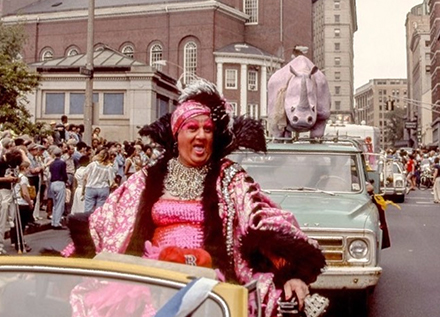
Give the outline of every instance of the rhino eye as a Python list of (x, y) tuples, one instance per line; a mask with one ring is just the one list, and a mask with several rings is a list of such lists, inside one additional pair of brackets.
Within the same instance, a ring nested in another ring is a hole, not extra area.
[(315, 112), (315, 106), (312, 106), (311, 108), (312, 112)]
[(295, 107), (293, 105), (291, 108), (291, 112), (294, 112), (295, 111)]

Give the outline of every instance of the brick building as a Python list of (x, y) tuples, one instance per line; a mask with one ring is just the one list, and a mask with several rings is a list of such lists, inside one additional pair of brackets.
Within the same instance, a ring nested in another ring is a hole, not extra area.
[[(184, 82), (191, 80), (193, 74), (215, 82), (224, 95), (235, 107), (236, 113), (264, 118), (267, 113), (267, 101), (266, 84), (271, 73), (290, 60), (293, 48), (298, 45), (310, 48), (307, 54), (310, 59), (313, 55), (312, 26), (312, 1), (296, 0), (283, 1), (275, 0), (180, 0), (170, 1), (148, 0), (96, 0), (95, 9), (94, 37), (95, 49), (106, 47), (116, 50), (140, 63), (151, 66), (173, 78), (182, 77)], [(29, 39), (21, 57), (28, 63), (32, 63), (65, 58), (86, 52), (88, 0), (64, 1), (42, 0), (17, 10), (15, 14), (10, 14), (3, 17), (3, 23), (24, 22)], [(35, 102), (41, 117), (36, 119), (45, 119), (58, 114), (48, 113), (47, 105), (42, 102)], [(125, 95), (124, 106), (131, 110), (130, 100)], [(164, 111), (160, 110), (150, 116), (152, 120)], [(145, 110), (155, 108), (145, 104)], [(41, 91), (41, 97), (44, 101), (45, 92)]]

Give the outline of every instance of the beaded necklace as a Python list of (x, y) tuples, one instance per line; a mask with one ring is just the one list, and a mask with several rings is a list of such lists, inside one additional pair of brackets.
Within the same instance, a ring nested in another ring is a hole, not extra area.
[(183, 200), (193, 200), (202, 196), (204, 185), (204, 180), (210, 168), (206, 165), (199, 167), (190, 167), (184, 166), (177, 158), (172, 158), (168, 163), (167, 170), (168, 168), (168, 173), (165, 178), (164, 184), (165, 190), (169, 192), (173, 196), (177, 197)]

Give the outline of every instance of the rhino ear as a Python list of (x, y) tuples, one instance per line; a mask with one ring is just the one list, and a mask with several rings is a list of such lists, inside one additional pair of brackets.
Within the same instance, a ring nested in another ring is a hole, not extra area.
[(314, 66), (310, 72), (309, 78), (310, 77), (313, 75), (319, 70), (317, 66)]
[(300, 75), (295, 71), (291, 65), (289, 66), (290, 68), (290, 72), (293, 74), (297, 77)]

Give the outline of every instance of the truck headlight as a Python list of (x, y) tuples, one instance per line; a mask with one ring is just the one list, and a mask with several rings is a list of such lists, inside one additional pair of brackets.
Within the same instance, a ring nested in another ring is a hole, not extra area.
[(352, 257), (356, 259), (361, 259), (365, 258), (368, 252), (368, 246), (366, 242), (364, 240), (356, 239), (351, 242), (349, 246), (349, 252)]

